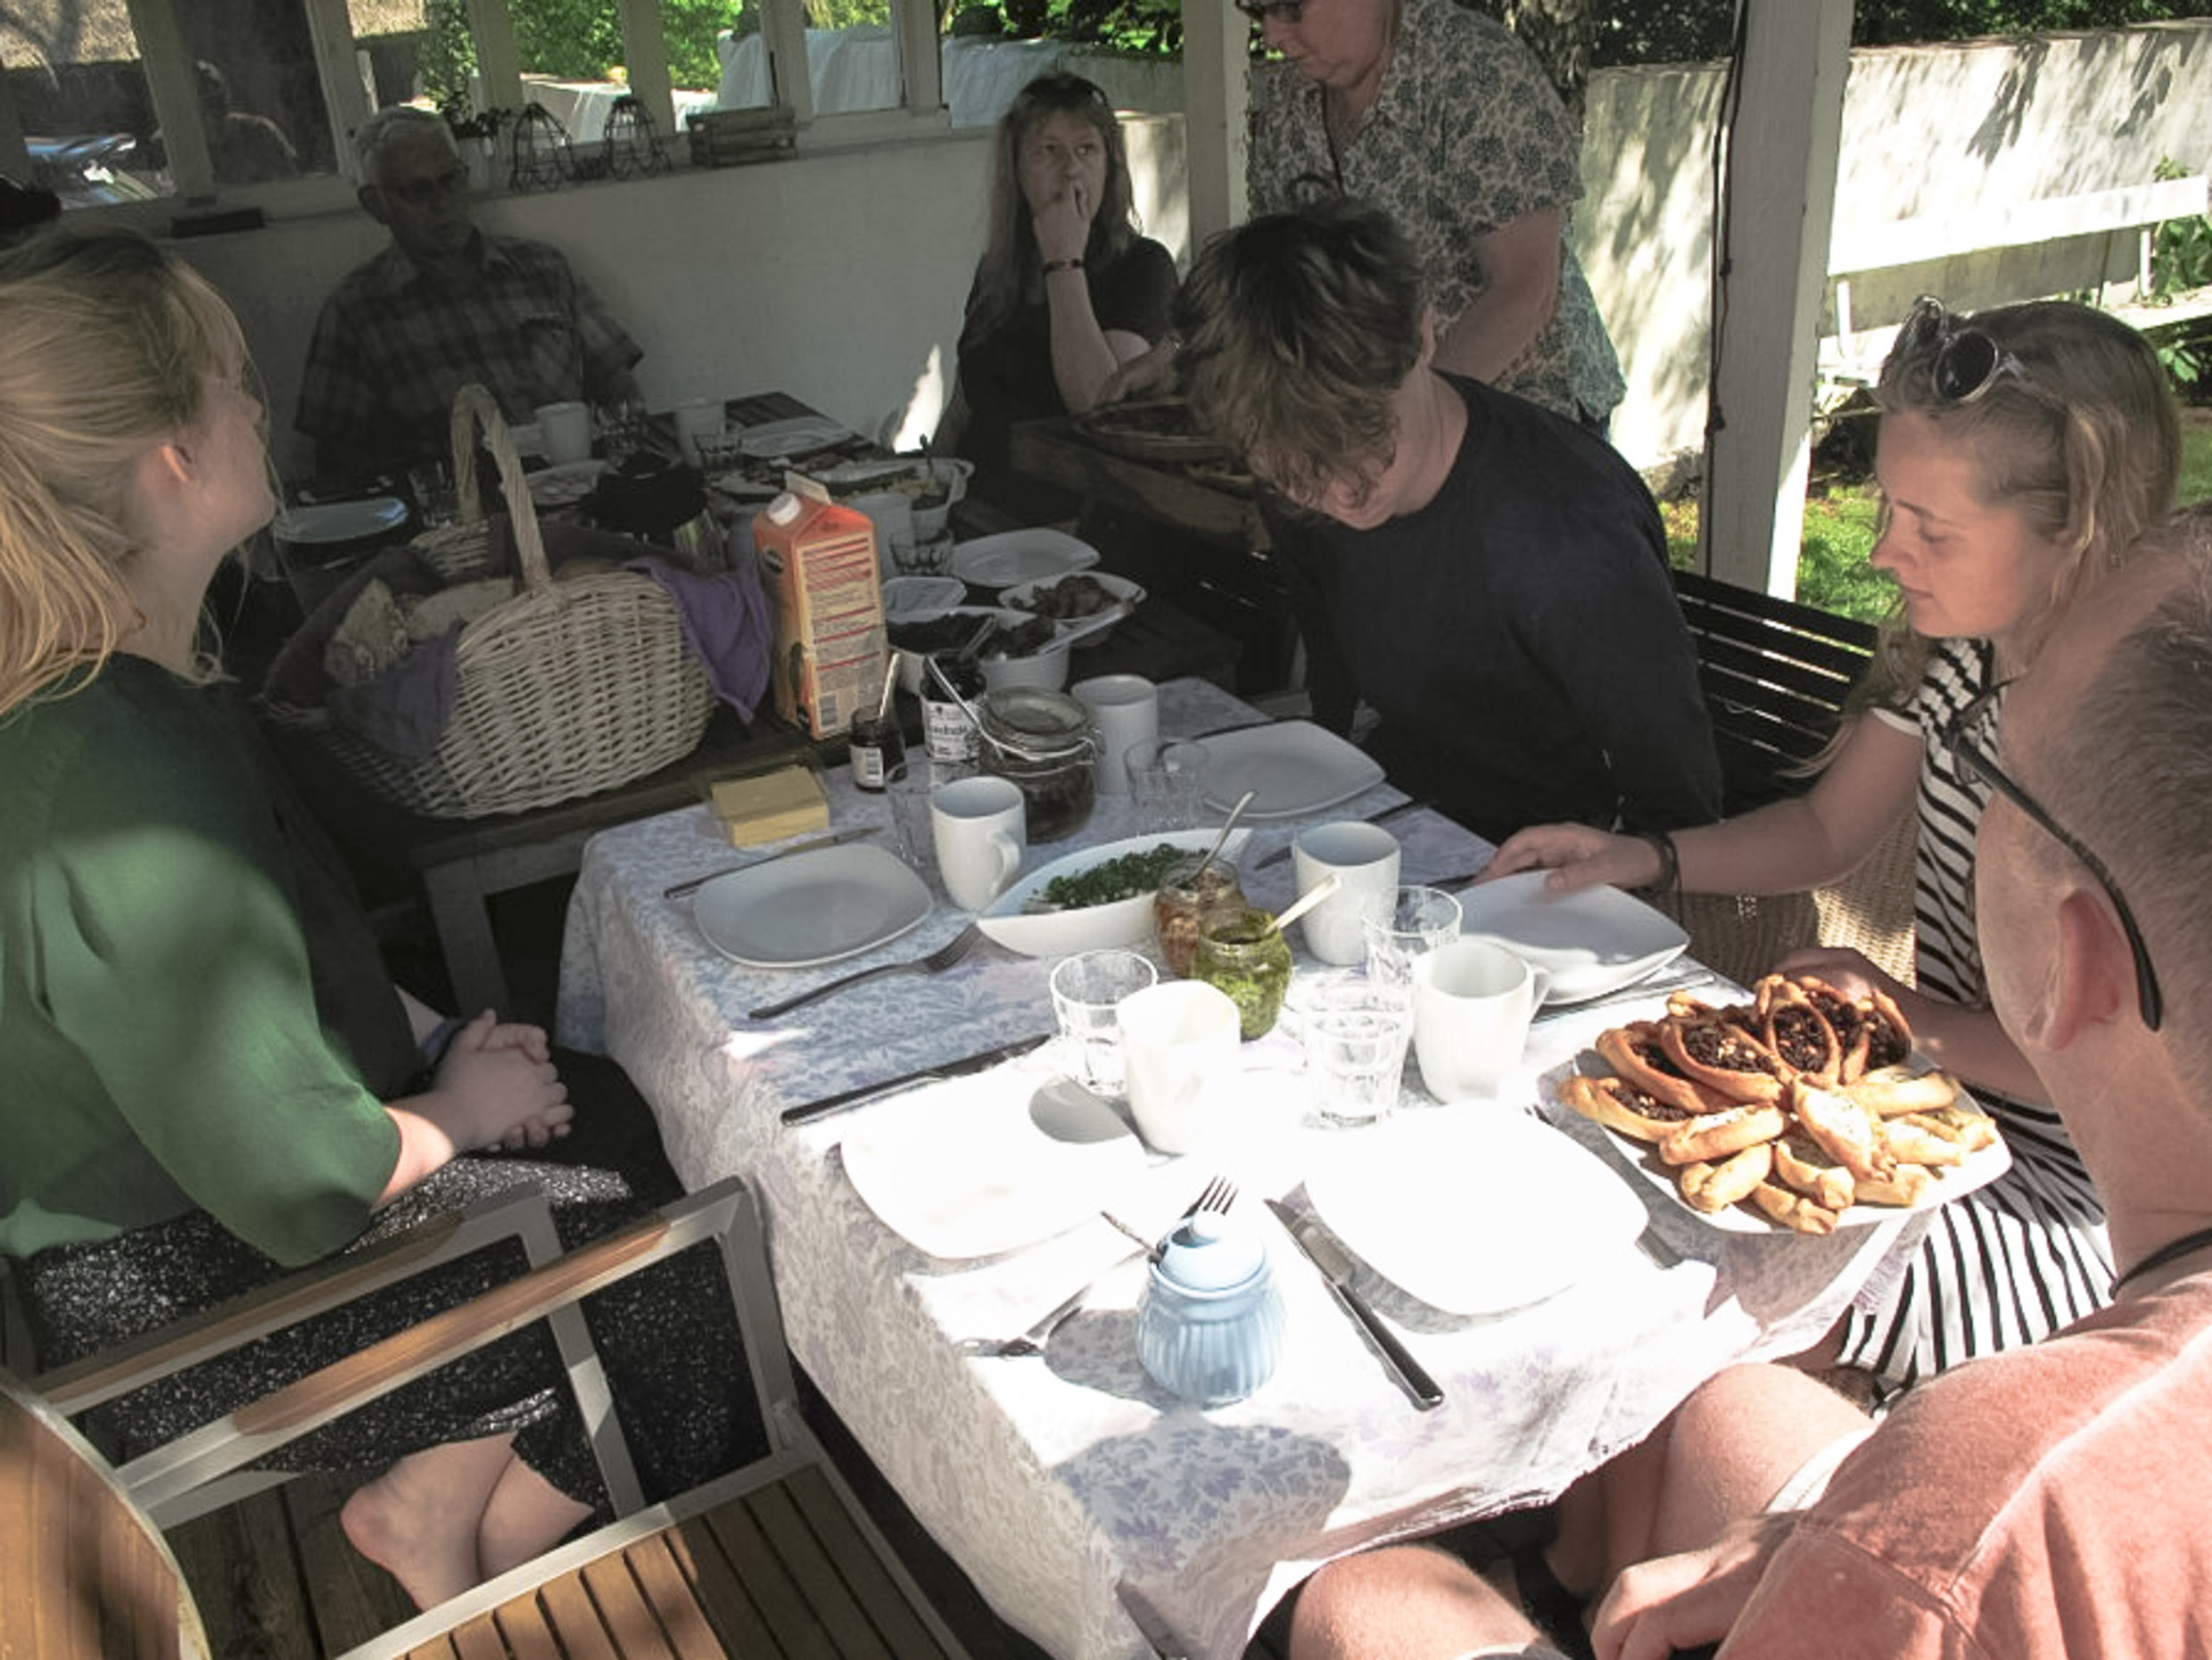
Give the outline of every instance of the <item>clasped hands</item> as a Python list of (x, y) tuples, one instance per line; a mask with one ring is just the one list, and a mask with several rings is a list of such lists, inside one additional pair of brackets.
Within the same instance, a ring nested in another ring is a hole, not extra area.
[(501, 1022), (488, 1010), (467, 1023), (453, 1038), (437, 1066), (434, 1088), (459, 1109), (453, 1138), (457, 1145), (511, 1151), (543, 1147), (553, 1139), (568, 1134), (574, 1110), (551, 1059), (549, 1036), (541, 1027), (523, 1022)]

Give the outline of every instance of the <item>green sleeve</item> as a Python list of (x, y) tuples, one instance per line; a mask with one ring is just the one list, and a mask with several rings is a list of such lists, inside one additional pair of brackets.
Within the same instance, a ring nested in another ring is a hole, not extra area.
[(70, 770), (36, 878), (33, 906), (42, 991), (54, 1027), (86, 1054), (121, 1121), (186, 1195), (251, 1244), (285, 1263), (307, 1261), (343, 1245), (360, 1231), (398, 1160), (398, 1128), (324, 1035), (317, 1014), (305, 941), (274, 864), (249, 768), (213, 742), (195, 747), (189, 723), (130, 766), (96, 763)]

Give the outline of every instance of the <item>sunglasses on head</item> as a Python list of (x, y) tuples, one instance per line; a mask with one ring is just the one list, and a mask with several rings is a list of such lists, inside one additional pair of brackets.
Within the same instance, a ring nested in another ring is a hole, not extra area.
[(2056, 841), (2096, 880), (2114, 910), (2131, 952), (2135, 976), (2140, 1015), (2147, 1029), (2158, 1030), (2163, 1016), (2162, 995), (2146, 942), (2131, 909), (2105, 863), (2079, 839), (2059, 824), (2051, 813), (1999, 765), (1977, 733), (2004, 684), (1988, 689), (1961, 707), (1943, 733), (1943, 743), (1960, 772), (1979, 779)]
[(1933, 297), (1918, 300), (1897, 336), (1897, 351), (1914, 357), (1931, 351), (1930, 373), (1936, 393), (1944, 403), (1955, 406), (1969, 404), (1983, 397), (1999, 379), (2007, 375), (2027, 378), (2018, 358), (2002, 349), (1986, 332), (1961, 322)]

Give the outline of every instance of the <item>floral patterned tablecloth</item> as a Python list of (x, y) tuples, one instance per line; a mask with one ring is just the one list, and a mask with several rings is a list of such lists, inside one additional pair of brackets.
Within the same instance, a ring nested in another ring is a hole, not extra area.
[[(1548, 1498), (1648, 1431), (1699, 1381), (1736, 1359), (1792, 1353), (1824, 1333), (1898, 1235), (1895, 1223), (1813, 1238), (1716, 1232), (1641, 1188), (1655, 1231), (1681, 1258), (1667, 1268), (1631, 1243), (1559, 1294), (1510, 1314), (1455, 1318), (1362, 1268), (1360, 1286), (1445, 1389), (1441, 1408), (1418, 1412), (1280, 1235), (1271, 1241), (1292, 1334), (1281, 1369), (1248, 1400), (1206, 1410), (1167, 1396), (1137, 1364), (1133, 1327), (1144, 1271), (1127, 1240), (1095, 1217), (1030, 1247), (968, 1262), (932, 1259), (880, 1221), (845, 1176), (839, 1145), (871, 1113), (942, 1127), (948, 1150), (970, 1133), (959, 1085), (924, 1089), (788, 1128), (781, 1109), (1051, 1029), (1048, 964), (986, 946), (953, 971), (887, 977), (761, 1024), (747, 1010), (862, 965), (916, 955), (953, 937), (969, 919), (944, 899), (918, 929), (864, 957), (782, 973), (738, 966), (709, 947), (670, 885), (732, 861), (703, 806), (604, 831), (587, 847), (567, 924), (558, 1020), (563, 1041), (614, 1055), (653, 1103), (678, 1174), (694, 1188), (734, 1171), (754, 1179), (764, 1196), (775, 1273), (793, 1351), (905, 1501), (1008, 1622), (1068, 1660), (1123, 1660), (1147, 1649), (1114, 1594), (1124, 1580), (1143, 1594), (1194, 1657), (1234, 1657), (1272, 1604), (1322, 1561), (1363, 1547)], [(1142, 1229), (1171, 1220), (1219, 1167), (1249, 1195), (1290, 1195), (1341, 1135), (1305, 1126), (1295, 1046), (1275, 1036), (1248, 1049), (1248, 1097), (1232, 1152), (1146, 1163), (1115, 1202)], [(1481, 866), (1487, 847), (1452, 822), (1422, 809), (1394, 818), (1407, 882), (1461, 876)], [(1607, 1025), (1656, 1010), (1627, 1003), (1539, 1023), (1524, 1056), (1520, 1099)], [(962, 1359), (957, 1338), (1010, 1334), (1102, 1273), (1085, 1309), (1057, 1332), (1041, 1359)], [(1161, 731), (1201, 733), (1256, 718), (1228, 693), (1193, 680), (1162, 687)], [(1253, 901), (1279, 907), (1292, 891), (1291, 863), (1252, 868), (1297, 828), (1259, 824), (1242, 859)], [(886, 798), (856, 791), (841, 768), (830, 778), (833, 824), (889, 823)], [(1126, 798), (1104, 797), (1082, 842), (1131, 834)], [(1319, 816), (1363, 817), (1404, 798), (1385, 783)], [(1011, 1064), (1051, 1078), (1052, 1047)], [(1409, 1086), (1402, 1111), (1452, 1111), (1436, 1107)]]

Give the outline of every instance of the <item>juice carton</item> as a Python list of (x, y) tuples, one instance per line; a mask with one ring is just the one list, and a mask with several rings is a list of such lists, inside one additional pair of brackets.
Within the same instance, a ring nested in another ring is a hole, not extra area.
[(778, 620), (772, 681), (777, 712), (820, 739), (846, 731), (855, 713), (873, 710), (880, 698), (887, 645), (873, 525), (865, 514), (817, 497), (787, 491), (757, 515), (752, 529), (763, 575), (774, 601)]

